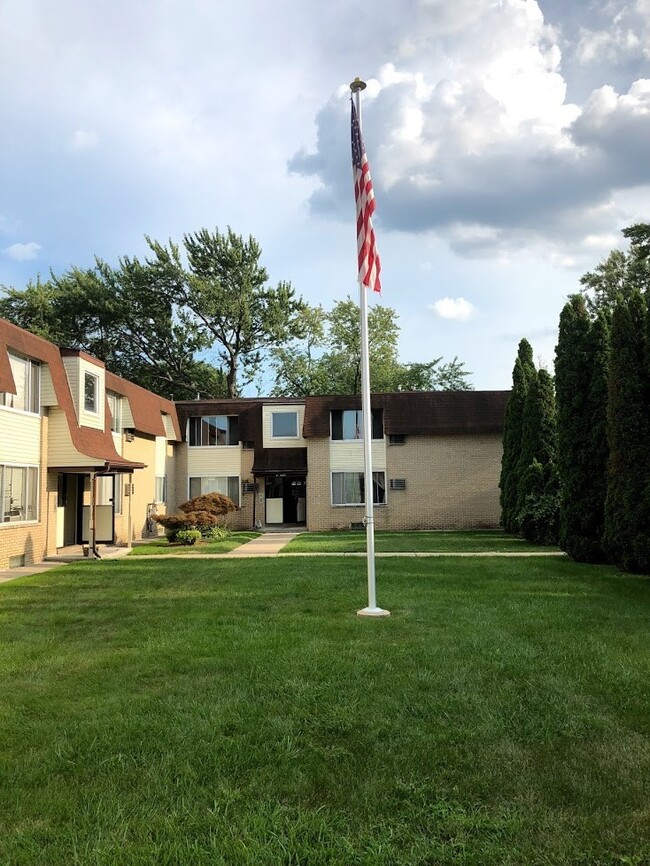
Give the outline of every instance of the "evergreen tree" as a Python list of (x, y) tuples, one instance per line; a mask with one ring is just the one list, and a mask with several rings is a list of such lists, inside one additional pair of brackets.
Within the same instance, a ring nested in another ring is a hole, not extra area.
[(606, 486), (606, 461), (607, 457), (606, 424), (607, 328), (603, 314), (592, 324), (584, 297), (576, 294), (565, 306), (560, 317), (559, 336), (555, 360), (557, 409), (558, 470), (561, 488), (560, 509), (560, 545), (574, 560), (590, 562), (603, 562), (602, 540)]
[(608, 472), (608, 485), (605, 513), (605, 542), (608, 555), (612, 562), (627, 570), (638, 572), (650, 572), (650, 515), (648, 511), (648, 453), (650, 449), (649, 419), (646, 303), (637, 288), (627, 299), (620, 297), (613, 311), (611, 331), (611, 351), (607, 417), (609, 451)]
[(516, 523), (518, 529), (528, 540), (539, 543), (557, 543), (559, 513), (559, 489), (556, 465), (557, 449), (557, 433), (555, 399), (553, 380), (546, 370), (540, 369), (528, 390), (525, 401), (520, 454), (517, 469)]
[(500, 500), (502, 511), (501, 522), (506, 531), (513, 532), (517, 530), (517, 475), (520, 456), (526, 395), (531, 382), (536, 375), (533, 359), (532, 347), (526, 339), (522, 339), (519, 344), (517, 357), (513, 371), (513, 387), (506, 409), (503, 438), (503, 452), (500, 482)]

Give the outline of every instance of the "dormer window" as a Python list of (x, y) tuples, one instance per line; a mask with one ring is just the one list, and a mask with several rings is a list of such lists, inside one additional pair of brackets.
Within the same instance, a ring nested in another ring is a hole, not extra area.
[(87, 371), (84, 374), (84, 410), (89, 413), (98, 414), (98, 409), (99, 377)]

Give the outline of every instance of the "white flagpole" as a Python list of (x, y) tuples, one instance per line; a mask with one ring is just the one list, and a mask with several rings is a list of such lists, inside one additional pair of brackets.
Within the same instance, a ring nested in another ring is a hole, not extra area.
[[(373, 617), (388, 616), (390, 612), (377, 606), (376, 597), (374, 520), (372, 456), (372, 423), (370, 389), (368, 334), (368, 315), (367, 288), (359, 278), (359, 297), (360, 319), (362, 397), (364, 467), (365, 513), (364, 521), (366, 530), (367, 560), (368, 605), (357, 612), (359, 616), (369, 616)], [(360, 91), (366, 88), (366, 83), (357, 78), (349, 85), (354, 97), (358, 121), (361, 129)]]

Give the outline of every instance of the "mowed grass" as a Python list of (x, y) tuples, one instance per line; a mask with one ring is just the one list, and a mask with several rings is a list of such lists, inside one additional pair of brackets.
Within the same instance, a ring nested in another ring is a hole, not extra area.
[(358, 618), (354, 611), (365, 604), (365, 562), (342, 558), (228, 561), (131, 559), (74, 565), (0, 585), (0, 864), (342, 864), (640, 864), (650, 862), (650, 579), (554, 558), (394, 559), (378, 561), (379, 602), (393, 613), (381, 621)]
[(143, 544), (137, 545), (130, 551), (129, 556), (147, 556), (164, 554), (169, 556), (192, 554), (215, 554), (226, 553), (259, 536), (261, 533), (253, 531), (234, 532), (225, 538), (213, 541), (203, 541), (193, 545), (170, 544), (166, 538), (160, 538)]
[[(377, 552), (524, 552), (557, 551), (558, 548), (542, 548), (538, 545), (529, 544), (525, 540), (498, 530), (487, 530), (469, 531), (413, 531), (409, 532), (375, 531), (375, 546)], [(364, 531), (335, 531), (333, 532), (306, 532), (293, 539), (282, 551), (287, 553), (306, 552), (312, 553), (353, 552), (366, 551), (366, 537)]]

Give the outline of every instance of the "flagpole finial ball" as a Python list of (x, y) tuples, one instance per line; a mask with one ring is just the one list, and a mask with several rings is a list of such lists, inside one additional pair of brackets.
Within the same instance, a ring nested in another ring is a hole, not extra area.
[(367, 86), (365, 82), (360, 79), (359, 77), (355, 77), (354, 81), (350, 83), (350, 88), (353, 93), (364, 90)]

